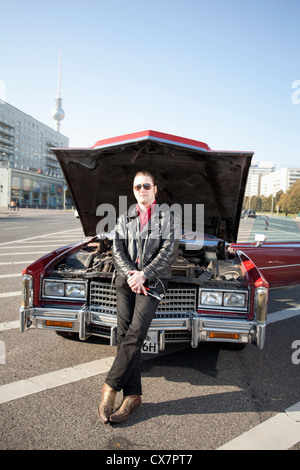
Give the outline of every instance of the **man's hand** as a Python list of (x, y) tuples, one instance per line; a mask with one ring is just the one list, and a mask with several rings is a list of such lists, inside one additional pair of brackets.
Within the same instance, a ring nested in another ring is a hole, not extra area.
[(146, 280), (146, 276), (144, 275), (142, 271), (129, 271), (130, 276), (127, 282), (133, 292), (138, 293), (143, 293), (144, 295), (148, 295), (146, 290), (143, 284)]

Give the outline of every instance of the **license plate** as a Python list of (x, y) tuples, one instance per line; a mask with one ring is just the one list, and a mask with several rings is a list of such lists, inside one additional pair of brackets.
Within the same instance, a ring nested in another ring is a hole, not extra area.
[(142, 349), (141, 348), (142, 353), (158, 354), (159, 350), (158, 345), (158, 332), (156, 331), (151, 331), (153, 332), (148, 332), (146, 339), (143, 344)]

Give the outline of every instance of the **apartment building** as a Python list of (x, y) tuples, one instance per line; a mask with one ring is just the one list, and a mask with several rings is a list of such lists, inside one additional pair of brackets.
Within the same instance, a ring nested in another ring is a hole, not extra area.
[(262, 176), (261, 181), (261, 195), (268, 196), (272, 194), (276, 195), (277, 192), (281, 190), (285, 193), (300, 177), (300, 166), (296, 167), (284, 167), (277, 170), (269, 174)]
[(8, 207), (12, 199), (18, 202), (20, 207), (55, 207), (62, 206), (65, 187), (64, 177), (55, 155), (50, 151), (50, 147), (69, 147), (69, 139), (50, 127), (4, 101), (0, 101), (0, 207)]
[(252, 162), (251, 166), (249, 170), (247, 183), (245, 192), (245, 196), (261, 196), (261, 180), (263, 176), (268, 174), (272, 172), (276, 169), (276, 162)]

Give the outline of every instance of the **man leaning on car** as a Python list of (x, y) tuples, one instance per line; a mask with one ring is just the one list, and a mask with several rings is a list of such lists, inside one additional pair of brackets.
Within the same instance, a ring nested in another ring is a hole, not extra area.
[[(175, 236), (174, 221), (174, 214), (161, 210), (156, 202), (157, 187), (153, 177), (147, 170), (136, 173), (133, 184), (133, 190), (137, 203), (136, 207), (131, 207), (127, 214), (121, 215), (116, 226), (113, 248), (114, 263), (116, 271), (117, 313), (117, 355), (103, 385), (101, 402), (98, 408), (98, 412), (101, 419), (105, 424), (109, 422), (118, 423), (126, 420), (134, 409), (140, 405), (142, 392), (140, 361), (141, 349), (159, 302), (160, 295), (164, 294), (167, 288), (167, 279), (170, 275), (171, 264), (175, 260), (178, 246), (178, 241)], [(123, 400), (121, 405), (114, 413), (114, 404), (117, 391), (123, 390)], [(155, 297), (150, 292), (153, 288)]]

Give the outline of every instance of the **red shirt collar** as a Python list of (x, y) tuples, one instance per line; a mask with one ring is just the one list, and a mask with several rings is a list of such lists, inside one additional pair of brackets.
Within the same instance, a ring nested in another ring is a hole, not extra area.
[(151, 218), (152, 212), (156, 203), (156, 201), (154, 201), (147, 209), (144, 213), (140, 210), (140, 208), (138, 204), (136, 206), (137, 215), (139, 215), (140, 221), (140, 228), (141, 232), (142, 230), (149, 220)]
[(150, 217), (156, 203), (156, 199), (147, 209), (148, 210), (143, 213), (142, 212), (140, 209), (140, 207), (138, 203), (137, 202), (136, 209), (137, 215), (143, 215), (148, 214)]

